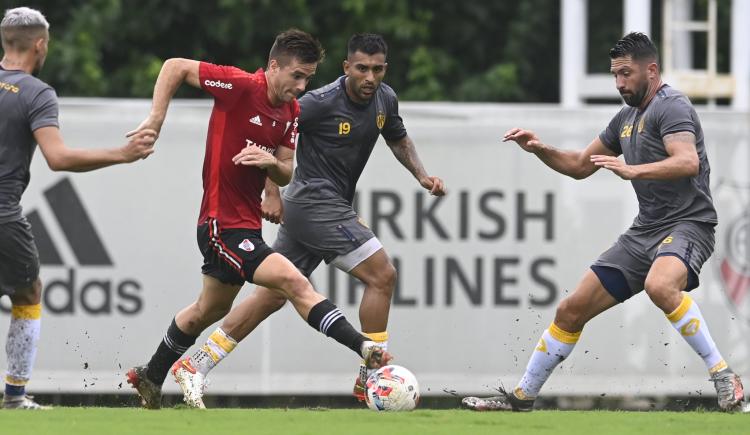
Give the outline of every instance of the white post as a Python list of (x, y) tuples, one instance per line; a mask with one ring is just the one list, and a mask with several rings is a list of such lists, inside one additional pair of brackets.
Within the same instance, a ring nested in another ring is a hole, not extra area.
[(750, 25), (747, 24), (750, 20), (750, 0), (732, 0), (731, 37), (730, 41), (731, 49), (731, 73), (734, 77), (735, 83), (734, 95), (732, 99), (732, 109), (737, 110), (746, 111), (750, 110), (750, 43)]
[[(691, 32), (687, 30), (675, 30), (672, 35), (673, 47), (673, 57), (671, 60), (676, 70), (687, 70), (694, 69), (693, 61)], [(687, 22), (692, 20), (693, 0), (673, 0), (672, 19), (679, 22)]]
[(641, 32), (651, 37), (651, 0), (625, 0), (623, 3), (624, 13), (623, 34), (626, 34), (635, 31)]
[(579, 86), (586, 74), (586, 56), (587, 48), (586, 37), (587, 31), (586, 27), (587, 17), (586, 12), (587, 0), (561, 0), (561, 31), (560, 46), (561, 60), (560, 89), (561, 105), (566, 108), (572, 108), (579, 107), (582, 102), (580, 96)]

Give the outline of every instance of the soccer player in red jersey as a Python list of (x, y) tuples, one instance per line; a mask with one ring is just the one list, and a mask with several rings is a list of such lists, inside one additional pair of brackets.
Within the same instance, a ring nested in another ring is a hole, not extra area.
[[(195, 373), (190, 359), (179, 360), (204, 329), (228, 313), (234, 300), (245, 281), (275, 289), (291, 301), (298, 312), (311, 326), (360, 354), (373, 368), (386, 364), (390, 356), (351, 325), (335, 305), (314, 290), (310, 283), (290, 261), (267, 246), (261, 237), (261, 194), (267, 177), (279, 185), (287, 185), (291, 179), (299, 109), (296, 98), (305, 88), (325, 53), (319, 42), (307, 33), (292, 28), (278, 35), (270, 52), (267, 67), (251, 74), (234, 67), (219, 66), (187, 59), (169, 59), (164, 64), (155, 85), (151, 113), (132, 134), (148, 128), (159, 133), (164, 121), (169, 103), (177, 89), (184, 81), (213, 95), (214, 105), (209, 124), (203, 171), (203, 196), (198, 223), (198, 243), (204, 258), (202, 291), (197, 300), (177, 313), (157, 349), (148, 364), (129, 369), (126, 380), (138, 391), (146, 408), (159, 408), (161, 404), (161, 386), (171, 366), (177, 378), (181, 372)], [(215, 333), (209, 339), (209, 358), (230, 352), (237, 343), (230, 337)], [(190, 406), (203, 407), (202, 400), (186, 393), (185, 400)], [(190, 376), (190, 382), (203, 382), (198, 377)]]

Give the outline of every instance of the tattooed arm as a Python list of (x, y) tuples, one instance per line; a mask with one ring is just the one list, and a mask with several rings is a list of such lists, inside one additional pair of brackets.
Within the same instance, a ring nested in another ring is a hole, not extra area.
[(419, 182), (425, 189), (429, 190), (431, 194), (438, 196), (443, 196), (446, 192), (444, 183), (439, 177), (433, 176), (429, 176), (426, 172), (418, 156), (413, 142), (409, 136), (405, 135), (402, 139), (391, 141), (386, 140), (386, 142), (395, 156), (399, 161)]
[(657, 162), (638, 165), (627, 165), (621, 160), (614, 157), (598, 156), (592, 156), (592, 161), (596, 165), (610, 170), (623, 179), (659, 179), (663, 180), (690, 177), (696, 176), (699, 172), (699, 159), (696, 148), (696, 138), (692, 132), (685, 131), (664, 135), (663, 141), (669, 157)]

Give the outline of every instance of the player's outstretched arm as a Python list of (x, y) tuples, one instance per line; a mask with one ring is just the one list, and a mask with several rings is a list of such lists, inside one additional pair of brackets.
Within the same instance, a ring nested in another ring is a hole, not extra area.
[(416, 151), (415, 145), (409, 136), (406, 135), (402, 138), (395, 141), (385, 141), (391, 150), (400, 163), (418, 180), (421, 186), (430, 191), (431, 195), (440, 196), (445, 195), (447, 191), (443, 180), (435, 176), (431, 176), (427, 174)]
[(199, 77), (199, 70), (200, 62), (198, 61), (180, 58), (171, 58), (164, 62), (157, 79), (154, 89), (151, 112), (147, 118), (134, 130), (128, 133), (129, 136), (143, 129), (150, 129), (155, 131), (158, 136), (167, 113), (168, 106), (173, 96), (181, 84), (185, 82), (194, 87), (200, 88)]
[(533, 131), (518, 128), (514, 128), (504, 133), (503, 142), (514, 141), (524, 150), (535, 155), (549, 167), (558, 172), (576, 179), (585, 179), (600, 168), (591, 161), (591, 155), (601, 155), (614, 156), (615, 154), (601, 142), (598, 136), (584, 150), (562, 150), (542, 142)]
[(143, 159), (153, 153), (153, 145), (157, 135), (155, 131), (149, 129), (145, 129), (133, 134), (128, 138), (128, 143), (118, 148), (104, 149), (86, 149), (70, 148), (66, 146), (58, 128), (53, 126), (39, 128), (34, 131), (34, 136), (50, 168), (55, 171), (85, 172), (116, 164), (132, 162), (139, 159)]

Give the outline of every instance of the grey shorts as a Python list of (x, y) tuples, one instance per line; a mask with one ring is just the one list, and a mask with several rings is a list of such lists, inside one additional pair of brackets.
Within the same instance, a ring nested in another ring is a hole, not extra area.
[(322, 260), (348, 273), (356, 266), (382, 248), (382, 245), (368, 226), (362, 221), (348, 202), (342, 198), (314, 202), (290, 200), (286, 196), (283, 200), (284, 214), (284, 222), (273, 245), (274, 250), (288, 258), (304, 275), (309, 277)]
[[(601, 255), (592, 267), (608, 291), (621, 302), (643, 290), (647, 275), (655, 259), (660, 256), (675, 256), (681, 259), (688, 269), (688, 284), (685, 290), (690, 291), (699, 285), (698, 277), (702, 266), (714, 251), (714, 224), (684, 221), (655, 229), (643, 229), (631, 228), (619, 237), (615, 244)], [(605, 276), (597, 271), (597, 267), (613, 268), (622, 273), (627, 283), (627, 289), (612, 291), (615, 286), (604, 281)]]
[(0, 224), (0, 295), (5, 294), (9, 295), (14, 294), (16, 290), (30, 287), (39, 276), (39, 256), (29, 222), (25, 219)]

